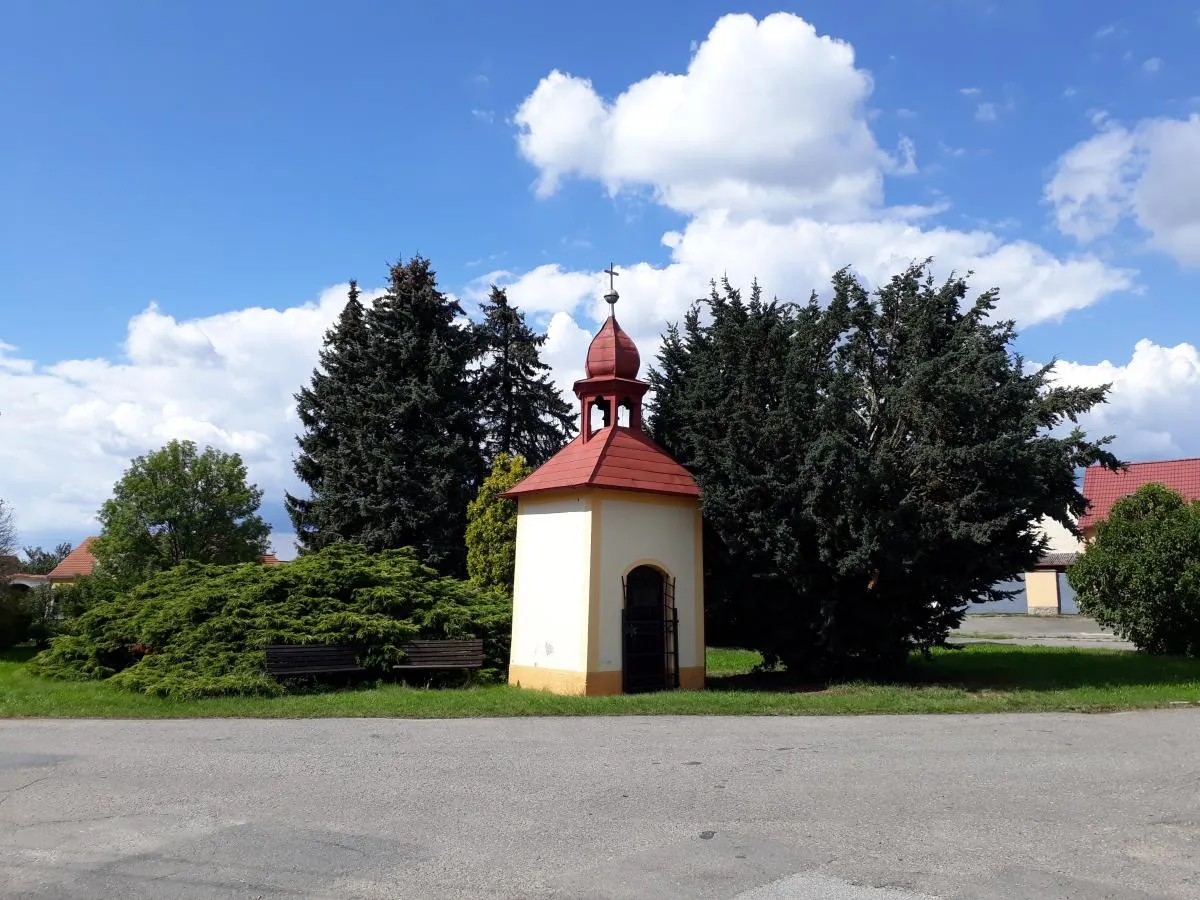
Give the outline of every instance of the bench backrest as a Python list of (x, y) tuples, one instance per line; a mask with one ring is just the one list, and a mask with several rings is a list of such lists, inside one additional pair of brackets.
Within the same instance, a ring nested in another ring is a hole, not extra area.
[(266, 649), (266, 661), (268, 670), (274, 672), (283, 672), (295, 670), (316, 669), (327, 667), (337, 669), (358, 667), (354, 651), (346, 647), (323, 645), (268, 645)]
[(482, 665), (484, 656), (482, 639), (468, 639), (464, 640), (420, 640), (411, 642), (401, 646), (405, 653), (405, 663), (412, 666), (444, 666), (449, 667)]

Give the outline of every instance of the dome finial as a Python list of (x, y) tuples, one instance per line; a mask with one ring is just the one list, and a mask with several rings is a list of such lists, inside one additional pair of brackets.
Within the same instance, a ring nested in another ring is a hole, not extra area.
[(604, 300), (610, 305), (610, 317), (615, 317), (615, 304), (619, 298), (619, 296), (615, 289), (613, 279), (619, 275), (615, 270), (615, 264), (610, 262), (610, 267), (604, 270), (604, 274), (610, 275), (610, 291), (604, 296)]

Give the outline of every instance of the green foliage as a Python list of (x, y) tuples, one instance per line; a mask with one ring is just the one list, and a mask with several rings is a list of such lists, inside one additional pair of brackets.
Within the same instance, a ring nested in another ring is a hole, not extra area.
[(547, 375), (551, 368), (540, 360), (539, 350), (548, 337), (536, 333), (525, 324), (524, 314), (508, 304), (506, 291), (493, 285), (488, 300), (481, 304), (483, 319), (475, 328), (479, 353), (483, 354), (483, 363), (474, 376), (485, 440), (485, 455), (492, 460), (501, 455), (519, 454), (536, 468), (558, 451), (576, 431), (576, 415)]
[(125, 584), (122, 578), (100, 571), (89, 575), (78, 577), (73, 582), (56, 585), (52, 591), (54, 613), (60, 623), (55, 633), (70, 633), (76, 620), (85, 612), (95, 606), (115, 599), (120, 595)]
[(70, 633), (59, 637), (29, 665), (36, 674), (65, 679), (103, 679), (131, 691), (178, 699), (226, 695), (277, 695), (287, 688), (264, 673), (266, 645), (277, 643), (320, 643), (350, 646), (370, 675), (385, 676), (402, 658), (401, 644), (413, 638), (484, 638), (486, 676), (495, 676), (507, 663), (511, 605), (505, 596), (441, 576), (418, 561), (415, 552), (408, 548), (372, 555), (359, 546), (342, 543), (280, 566), (207, 566), (189, 561), (113, 598), (96, 603), (79, 617)]
[(960, 277), (935, 286), (924, 263), (912, 266), (870, 295), (849, 270), (836, 273), (829, 304), (765, 302), (756, 284), (747, 303), (727, 282), (704, 302), (709, 320), (702, 324), (698, 303), (679, 328), (669, 330), (651, 381), (656, 391), (652, 433), (698, 477), (705, 514), (710, 641), (755, 648), (792, 670), (825, 678), (885, 675), (903, 667), (910, 651), (941, 645), (973, 599), (996, 596), (995, 584), (1031, 567), (1045, 547), (1030, 523), (1044, 515), (1065, 523), (1087, 503), (1075, 486), (1075, 469), (1093, 463), (1118, 464), (1104, 448), (1109, 439), (1089, 440), (1078, 427), (1064, 434), (1058, 428), (1104, 400), (1108, 387), (1068, 389), (1049, 386), (1050, 365), (1030, 372), (1010, 349), (1015, 336), (1012, 322), (991, 320), (997, 294), (990, 290), (963, 307), (969, 288)]
[(132, 584), (187, 560), (220, 565), (252, 561), (268, 550), (269, 525), (257, 514), (263, 492), (246, 481), (246, 468), (238, 454), (229, 454), (208, 446), (200, 454), (194, 442), (173, 440), (160, 450), (135, 458), (98, 514), (102, 527), (100, 538), (90, 546), (100, 568)]
[(1068, 580), (1076, 592), (1080, 611), (1134, 644), (1140, 650), (1154, 654), (1200, 656), (1200, 502), (1186, 502), (1180, 494), (1159, 484), (1148, 484), (1114, 504), (1107, 520), (1098, 524), (1096, 536), (1068, 572)]
[(486, 588), (500, 588), (510, 596), (513, 590), (516, 540), (516, 502), (499, 496), (533, 473), (533, 469), (527, 464), (522, 456), (502, 453), (495, 460), (490, 474), (481, 485), (478, 496), (468, 505), (466, 537), (468, 574), (473, 583)]
[(0, 650), (5, 650), (28, 641), (33, 637), (34, 616), (25, 591), (15, 590), (0, 584)]
[(364, 309), (354, 284), (345, 310), (328, 335), (310, 384), (296, 395), (303, 432), (297, 439), (301, 450), (294, 468), (312, 494), (306, 499), (287, 497), (288, 510), (305, 553), (347, 540), (374, 551), (413, 546), (424, 561), (449, 575), (465, 573), (464, 529), (467, 505), (483, 475), (475, 397), (468, 370), (477, 353), (473, 329), (461, 327), (462, 307), (439, 290), (429, 261), (419, 256), (391, 267), (387, 290)]
[(71, 542), (62, 542), (51, 550), (45, 550), (39, 546), (22, 548), (26, 560), (22, 565), (22, 571), (28, 574), (37, 574), (44, 575), (48, 574), (71, 553), (73, 548)]

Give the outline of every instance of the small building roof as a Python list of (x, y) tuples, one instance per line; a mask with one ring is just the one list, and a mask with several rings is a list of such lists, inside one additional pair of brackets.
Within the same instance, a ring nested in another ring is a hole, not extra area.
[(67, 580), (86, 575), (91, 575), (96, 565), (96, 559), (90, 551), (90, 546), (97, 540), (97, 536), (88, 536), (82, 542), (49, 573), (48, 578), (52, 580)]
[(1077, 561), (1079, 554), (1076, 552), (1050, 552), (1043, 555), (1034, 566), (1034, 570), (1064, 570), (1072, 565)]
[(268, 566), (276, 566), (281, 565), (283, 561), (279, 560), (274, 553), (268, 553), (258, 557), (258, 561), (261, 565)]
[(587, 487), (637, 491), (699, 498), (700, 491), (695, 481), (687, 470), (672, 458), (641, 430), (620, 426), (610, 426), (598, 431), (587, 441), (577, 437), (524, 480), (502, 495), (508, 498), (555, 490)]
[(1116, 501), (1135, 492), (1138, 488), (1151, 483), (1160, 483), (1178, 492), (1188, 501), (1200, 499), (1200, 457), (1152, 462), (1131, 463), (1125, 471), (1113, 471), (1098, 465), (1090, 466), (1085, 470), (1083, 492), (1090, 505), (1078, 524), (1081, 529), (1095, 526), (1099, 522), (1106, 519)]

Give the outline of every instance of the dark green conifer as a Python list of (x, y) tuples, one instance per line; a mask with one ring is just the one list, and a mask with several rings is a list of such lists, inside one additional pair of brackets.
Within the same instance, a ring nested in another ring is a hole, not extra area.
[(475, 338), (457, 302), (440, 291), (428, 259), (418, 256), (390, 268), (387, 289), (367, 308), (345, 312), (329, 339), (309, 392), (298, 395), (305, 432), (296, 469), (313, 494), (306, 506), (289, 502), (305, 547), (319, 547), (335, 541), (352, 541), (373, 550), (413, 546), (427, 563), (450, 575), (465, 573), (465, 510), (483, 474), (475, 395), (468, 370), (475, 356)]
[(576, 414), (549, 378), (550, 367), (541, 361), (539, 351), (548, 337), (536, 333), (526, 325), (523, 313), (509, 305), (505, 291), (493, 285), (488, 300), (481, 304), (482, 320), (476, 327), (479, 351), (482, 355), (482, 365), (476, 375), (475, 383), (479, 398), (481, 424), (484, 431), (484, 455), (489, 462), (503, 455), (521, 455), (532, 466), (537, 467), (561, 448), (576, 430)]
[(996, 585), (1032, 568), (1045, 548), (1032, 523), (1044, 515), (1066, 524), (1086, 506), (1075, 482), (1076, 469), (1094, 463), (1116, 466), (1106, 438), (1090, 439), (1079, 429), (1059, 429), (1105, 399), (1108, 387), (1062, 388), (1050, 384), (1051, 366), (1029, 371), (1013, 349), (1014, 323), (992, 319), (997, 293), (989, 290), (970, 303), (964, 278), (934, 284), (925, 264), (913, 265), (870, 294), (848, 270), (836, 274), (829, 304), (765, 302), (755, 288), (748, 303), (727, 284), (707, 300), (707, 322), (689, 315), (682, 336), (669, 331), (654, 381), (657, 393), (653, 432), (697, 477), (712, 538), (708, 568), (724, 575), (707, 599), (717, 610), (716, 622), (736, 634), (710, 633), (710, 640), (754, 647), (805, 676), (838, 678), (893, 674), (912, 651), (942, 644), (971, 601), (998, 596)]

